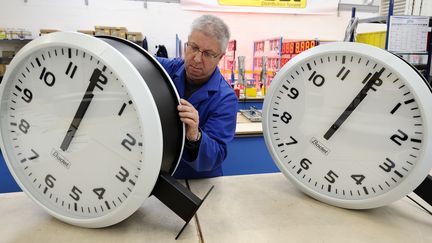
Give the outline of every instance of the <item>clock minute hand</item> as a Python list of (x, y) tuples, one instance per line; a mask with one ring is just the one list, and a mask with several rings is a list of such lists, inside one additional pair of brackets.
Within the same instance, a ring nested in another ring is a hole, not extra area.
[(375, 85), (379, 86), (383, 83), (382, 82), (379, 78), (383, 72), (384, 72), (385, 68), (383, 68), (379, 71), (374, 73), (374, 75), (368, 80), (364, 86), (344, 111), (327, 131), (324, 135), (323, 137), (327, 140), (329, 140), (332, 136), (339, 128), (350, 115), (357, 107), (363, 100), (367, 95), (367, 92), (371, 89), (375, 91), (377, 90), (372, 86)]
[(107, 83), (107, 78), (102, 73), (102, 71), (96, 68), (93, 73), (90, 79), (90, 82), (77, 110), (74, 117), (64, 138), (60, 147), (64, 152), (68, 149), (71, 142), (90, 104), (94, 96), (93, 92), (95, 87), (97, 87), (102, 90), (104, 89), (99, 84), (99, 83), (103, 85)]

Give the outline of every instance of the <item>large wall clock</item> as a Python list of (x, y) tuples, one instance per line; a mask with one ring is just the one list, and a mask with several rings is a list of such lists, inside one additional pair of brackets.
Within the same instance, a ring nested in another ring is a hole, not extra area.
[(273, 81), (264, 102), (263, 113), (263, 128), (266, 144), (275, 162), (284, 175), (303, 191), (314, 198), (336, 206), (358, 209), (377, 207), (388, 204), (406, 195), (420, 185), (432, 187), (429, 173), (432, 166), (432, 110), (430, 109), (432, 102), (431, 88), (418, 72), (398, 57), (381, 49), (358, 43), (334, 43), (315, 47), (302, 53), (294, 58), (281, 69)]
[[(175, 170), (180, 158), (184, 142), (184, 127), (179, 118), (176, 108), (179, 102), (179, 97), (170, 78), (153, 57), (133, 43), (114, 37), (93, 37), (77, 33), (54, 33), (39, 38), (26, 45), (12, 61), (0, 86), (1, 148), (9, 169), (20, 187), (35, 201), (52, 215), (71, 224), (87, 227), (102, 227), (114, 224), (124, 219), (134, 212), (150, 194), (161, 196), (162, 192), (153, 190), (159, 183), (163, 189), (173, 181), (169, 177)], [(164, 178), (158, 180), (162, 173)], [(167, 200), (175, 194), (171, 193)]]

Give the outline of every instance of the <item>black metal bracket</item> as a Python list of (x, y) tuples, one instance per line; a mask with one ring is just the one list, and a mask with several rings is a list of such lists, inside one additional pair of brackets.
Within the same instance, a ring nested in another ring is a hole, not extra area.
[[(428, 175), (425, 179), (414, 191), (414, 193), (424, 200), (427, 203), (432, 206), (432, 176), (430, 175)], [(430, 213), (429, 211), (425, 209), (427, 211)]]
[(161, 172), (155, 185), (153, 189), (152, 194), (185, 221), (185, 224), (177, 235), (175, 239), (177, 240), (180, 235), (193, 217), (197, 211), (214, 187), (214, 186), (211, 187), (202, 200), (199, 198), (188, 189), (167, 173)]

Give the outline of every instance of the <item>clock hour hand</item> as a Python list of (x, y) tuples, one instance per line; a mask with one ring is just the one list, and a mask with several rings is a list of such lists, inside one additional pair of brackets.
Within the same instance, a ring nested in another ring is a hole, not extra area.
[(385, 68), (383, 68), (379, 71), (374, 73), (372, 77), (368, 80), (364, 86), (344, 111), (327, 131), (324, 135), (323, 137), (327, 140), (329, 140), (332, 136), (339, 128), (350, 115), (357, 107), (363, 100), (367, 95), (367, 92), (371, 89), (375, 91), (377, 90), (372, 86), (375, 85), (379, 86), (382, 84), (382, 80), (379, 79), (382, 73), (384, 72)]
[(73, 119), (65, 136), (60, 147), (63, 151), (67, 150), (87, 110), (94, 96), (93, 92), (96, 86), (103, 91), (102, 85), (104, 85), (108, 82), (106, 76), (102, 74), (102, 71), (96, 68), (91, 76), (89, 85), (88, 86)]

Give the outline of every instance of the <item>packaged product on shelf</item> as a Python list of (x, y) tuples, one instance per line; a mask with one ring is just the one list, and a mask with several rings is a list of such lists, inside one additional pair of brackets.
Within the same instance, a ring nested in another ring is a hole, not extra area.
[(6, 65), (4, 64), (0, 64), (0, 76), (4, 76), (6, 69)]
[(115, 28), (111, 28), (110, 33), (111, 31), (111, 36), (114, 36), (126, 39), (127, 29), (128, 28), (122, 27), (113, 27)]
[(143, 34), (140, 32), (127, 32), (127, 40), (133, 41), (135, 42), (144, 40), (143, 39)]
[(6, 36), (6, 32), (7, 34), (6, 29), (2, 28), (0, 28), (0, 41), (2, 39), (6, 39), (7, 35)]
[(61, 30), (53, 29), (40, 29), (40, 31), (39, 36), (40, 36), (51, 33), (60, 31)]
[(1, 52), (1, 57), (6, 58), (13, 58), (15, 55), (15, 51), (3, 50)]
[(93, 30), (77, 30), (77, 32), (93, 36), (95, 35), (95, 31)]
[(111, 35), (111, 29), (115, 27), (103, 26), (95, 26), (95, 35)]

